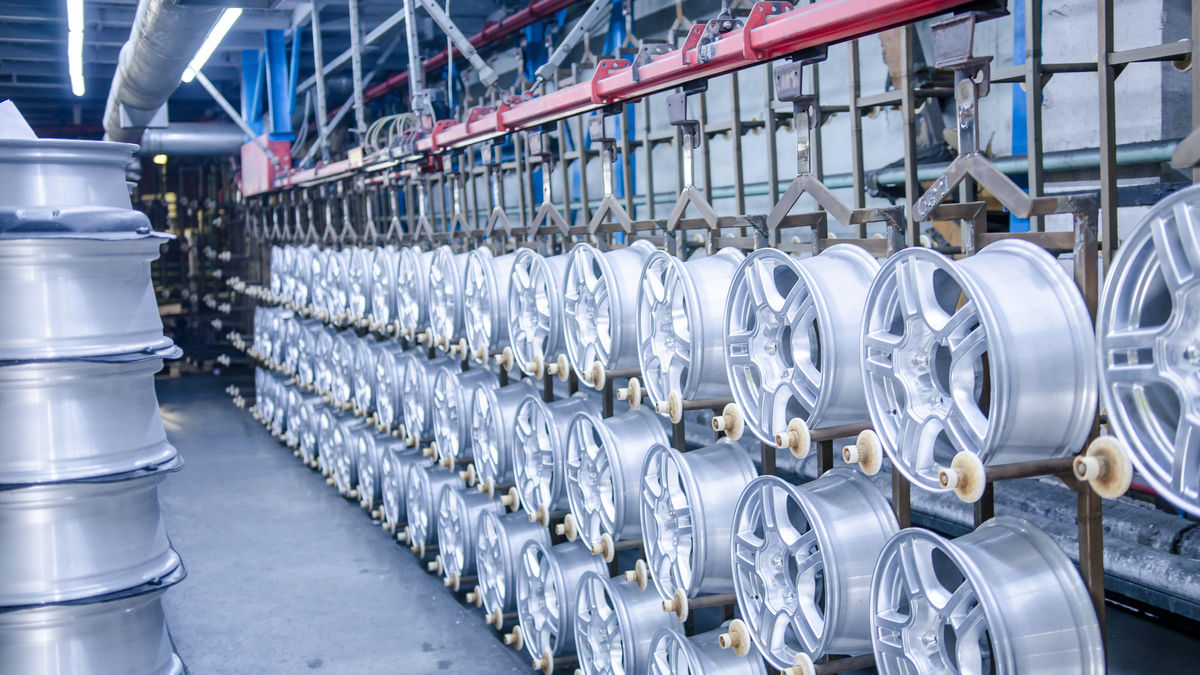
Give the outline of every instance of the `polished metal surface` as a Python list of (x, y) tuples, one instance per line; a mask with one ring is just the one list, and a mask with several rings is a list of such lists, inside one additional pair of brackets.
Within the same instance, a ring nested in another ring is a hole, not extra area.
[(394, 439), (379, 435), (372, 429), (365, 425), (357, 429), (353, 442), (356, 454), (358, 500), (361, 506), (369, 512), (382, 503), (382, 468), (385, 445), (398, 442)]
[(374, 397), (377, 384), (375, 379), (378, 354), (383, 347), (384, 343), (380, 343), (369, 337), (360, 337), (354, 343), (351, 382), (352, 396), (351, 401), (353, 408), (358, 414), (365, 416), (375, 409)]
[(540, 542), (529, 542), (522, 548), (516, 573), (517, 608), (525, 649), (535, 659), (540, 659), (545, 652), (555, 656), (576, 653), (575, 629), (577, 592), (582, 578), (587, 573), (602, 575), (607, 573), (603, 561), (578, 542), (565, 542), (552, 547)]
[(501, 516), (506, 510), (498, 501), (464, 486), (456, 486), (442, 490), (438, 505), (438, 514), (436, 526), (442, 575), (450, 580), (476, 573), (476, 546), (480, 531), (480, 520), (486, 515)]
[(0, 142), (0, 155), (5, 159), (0, 165), (0, 209), (36, 208), (61, 209), (89, 207), (132, 209), (124, 168), (132, 162), (136, 145), (125, 143), (50, 139), (24, 140), (3, 138)]
[(490, 616), (497, 612), (504, 613), (516, 610), (516, 570), (520, 562), (520, 554), (526, 544), (536, 542), (547, 548), (551, 545), (548, 529), (538, 523), (530, 522), (524, 514), (489, 511), (484, 512), (479, 519), (475, 548), (478, 583), (485, 612)]
[(405, 247), (400, 250), (396, 286), (396, 301), (397, 317), (401, 336), (411, 337), (425, 330), (428, 325), (430, 264), (433, 256), (433, 252), (425, 252), (415, 247)]
[(464, 485), (456, 474), (437, 466), (414, 465), (409, 467), (405, 497), (407, 517), (408, 543), (413, 546), (423, 544), (427, 546), (437, 543), (437, 527), (438, 505), (443, 489), (458, 489)]
[(730, 525), (738, 498), (744, 488), (756, 475), (755, 467), (746, 451), (736, 442), (723, 439), (707, 447), (683, 453), (663, 445), (653, 446), (647, 454), (642, 467), (640, 520), (644, 551), (654, 586), (661, 598), (670, 600), (679, 588), (690, 598), (700, 594), (728, 593), (733, 591), (732, 567), (729, 554), (732, 538)]
[(728, 631), (728, 622), (717, 629), (689, 637), (680, 631), (665, 628), (657, 630), (650, 648), (649, 675), (766, 675), (766, 668), (760, 655), (753, 650), (745, 656), (740, 656), (730, 649), (722, 649), (718, 644), (718, 636)]
[(329, 326), (321, 325), (313, 328), (313, 339), (312, 366), (315, 387), (319, 393), (326, 394), (331, 394), (335, 374), (333, 352), (336, 339), (336, 332)]
[(582, 243), (575, 245), (568, 254), (561, 288), (564, 342), (570, 363), (578, 376), (586, 382), (585, 373), (590, 372), (595, 362), (600, 362), (606, 370), (630, 368), (637, 365), (636, 305), (638, 285), (643, 264), (656, 249), (649, 241), (639, 240), (628, 246), (603, 252), (590, 244)]
[(358, 486), (359, 473), (357, 440), (359, 432), (366, 429), (365, 424), (358, 418), (347, 415), (342, 415), (332, 429), (329, 445), (333, 453), (331, 469), (335, 484), (340, 493), (345, 495)]
[(479, 361), (485, 360), (488, 354), (501, 350), (509, 344), (508, 329), (508, 305), (509, 283), (516, 254), (493, 256), (490, 249), (480, 247), (468, 253), (465, 264), (463, 286), (463, 300), (464, 328), (471, 357)]
[(791, 667), (797, 654), (805, 653), (815, 661), (829, 654), (856, 655), (871, 651), (870, 577), (881, 550), (899, 526), (887, 502), (868, 477), (843, 466), (829, 471), (815, 480), (797, 487), (773, 475), (756, 478), (740, 494), (732, 520), (732, 559), (737, 602), (758, 651), (776, 668)]
[(527, 396), (538, 396), (538, 391), (525, 379), (501, 388), (476, 388), (471, 400), (470, 431), (473, 444), (475, 469), (480, 483), (496, 485), (514, 480), (513, 456), (514, 438), (513, 430), (516, 422), (516, 414), (521, 401)]
[(1139, 474), (1165, 499), (1194, 515), (1200, 515), (1200, 361), (1200, 330), (1195, 319), (1195, 310), (1200, 304), (1200, 245), (1198, 241), (1200, 190), (1188, 187), (1155, 204), (1117, 250), (1101, 299), (1096, 324), (1102, 399), (1112, 430), (1128, 445)]
[(371, 301), (369, 313), (372, 325), (377, 330), (390, 325), (396, 320), (397, 292), (397, 277), (399, 262), (399, 252), (391, 245), (375, 248), (371, 260)]
[(438, 370), (443, 367), (457, 367), (459, 363), (443, 355), (429, 359), (417, 352), (410, 357), (404, 359), (404, 372), (401, 382), (401, 397), (405, 430), (410, 438), (432, 440), (434, 430), (433, 425), (433, 382)]
[(730, 396), (731, 391), (725, 367), (725, 354), (721, 340), (724, 334), (723, 315), (734, 272), (745, 256), (737, 249), (725, 248), (713, 255), (696, 257), (686, 262), (663, 251), (656, 252), (645, 261), (638, 290), (636, 318), (639, 365), (647, 392), (653, 404), (666, 400), (669, 392), (678, 391), (684, 400)]
[(148, 592), (103, 602), (72, 604), (54, 604), (17, 610), (0, 611), (0, 672), (13, 674), (68, 673), (75, 675), (184, 675), (185, 668), (174, 650), (161, 603), (161, 597), (165, 587)]
[(581, 541), (591, 547), (598, 544), (602, 535), (607, 534), (615, 541), (639, 537), (641, 532), (640, 512), (642, 468), (648, 453), (656, 446), (668, 446), (669, 440), (664, 420), (646, 407), (640, 407), (604, 420), (598, 413), (576, 415), (571, 423), (565, 444), (565, 470), (568, 499)]
[(0, 571), (0, 607), (7, 607), (77, 600), (129, 589), (165, 577), (179, 565), (179, 558), (168, 541), (158, 501), (157, 487), (170, 470), (108, 481), (74, 482), (0, 490)]
[(1021, 674), (1080, 673), (1097, 674), (1106, 672), (1103, 642), (1090, 598), (1075, 567), (1051, 538), (1024, 520), (998, 516), (960, 538), (949, 540), (927, 530), (912, 528), (900, 531), (887, 544), (880, 556), (871, 584), (872, 631), (877, 668), (883, 674), (931, 672)]
[(448, 246), (443, 245), (435, 250), (429, 266), (429, 324), (436, 344), (444, 349), (448, 347), (450, 341), (463, 335), (463, 283), (466, 254), (457, 254)]
[(862, 336), (863, 374), (871, 420), (888, 456), (903, 475), (922, 489), (944, 492), (937, 475), (959, 451), (976, 454), (984, 464), (1007, 463), (1063, 456), (1079, 452), (1091, 429), (1096, 411), (1097, 374), (1094, 337), (1088, 311), (1074, 281), (1047, 251), (1026, 241), (1004, 240), (986, 246), (975, 255), (956, 261), (920, 246), (902, 250), (884, 263), (867, 296)]
[(175, 448), (168, 442), (158, 410), (153, 376), (162, 368), (162, 359), (147, 358), (129, 362), (47, 361), (0, 367), (0, 456), (0, 484), (42, 483), (113, 474), (163, 464), (176, 456)]
[(353, 329), (346, 329), (339, 332), (334, 336), (330, 353), (332, 376), (330, 384), (330, 394), (334, 405), (352, 404), (354, 393), (354, 381), (356, 370), (356, 359), (355, 354), (359, 341), (357, 335)]
[(347, 321), (356, 322), (366, 319), (372, 307), (372, 294), (374, 286), (372, 276), (372, 259), (374, 254), (372, 250), (359, 247), (346, 248), (349, 259), (346, 272), (347, 302)]
[(393, 531), (398, 535), (406, 521), (407, 515), (407, 499), (408, 473), (413, 466), (432, 467), (434, 462), (429, 458), (423, 457), (420, 452), (405, 447), (401, 441), (384, 444), (383, 460), (381, 464), (381, 496), (382, 506), (381, 513), (383, 521), (393, 526)]
[(661, 602), (657, 595), (640, 589), (636, 583), (608, 578), (607, 573), (593, 572), (584, 573), (579, 583), (576, 602), (575, 639), (581, 669), (585, 675), (612, 675), (648, 672), (651, 645), (657, 632), (664, 629), (683, 632), (683, 625), (674, 614), (662, 611)]
[(862, 421), (867, 417), (860, 352), (858, 346), (863, 302), (880, 264), (861, 247), (846, 244), (833, 246), (812, 257), (800, 260), (775, 249), (761, 249), (747, 256), (734, 275), (726, 306), (724, 343), (726, 367), (735, 402), (739, 403), (748, 427), (760, 440), (771, 443), (792, 419), (801, 418), (812, 428)]
[(412, 358), (414, 350), (404, 351), (399, 344), (384, 341), (375, 354), (374, 395), (376, 424), (386, 432), (391, 432), (403, 421), (401, 392), (406, 358)]
[(164, 335), (149, 267), (165, 238), (155, 234), (137, 237), (0, 239), (0, 307), (4, 307), (4, 320), (0, 322), (0, 361), (89, 357), (140, 352), (146, 353), (172, 346), (172, 341)]
[(456, 364), (439, 368), (433, 382), (434, 436), (439, 459), (455, 462), (473, 457), (473, 440), (470, 434), (470, 406), (477, 389), (495, 389), (498, 385), (497, 375), (485, 368), (475, 368), (464, 371)]
[(528, 373), (539, 356), (544, 364), (552, 361), (564, 350), (563, 331), (562, 285), (565, 277), (566, 255), (546, 257), (530, 249), (523, 248), (516, 251), (509, 282), (507, 305), (507, 328), (515, 362), (518, 368)]
[(513, 435), (512, 459), (516, 484), (522, 506), (529, 514), (536, 514), (541, 508), (548, 512), (568, 508), (566, 465), (568, 431), (575, 416), (582, 413), (598, 418), (601, 410), (596, 402), (583, 393), (578, 393), (570, 397), (547, 404), (537, 394), (526, 396), (517, 407)]

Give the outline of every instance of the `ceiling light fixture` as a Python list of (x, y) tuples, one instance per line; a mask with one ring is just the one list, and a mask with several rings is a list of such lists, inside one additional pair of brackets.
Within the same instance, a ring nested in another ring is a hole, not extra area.
[(83, 75), (84, 7), (84, 0), (67, 0), (68, 36), (68, 56), (69, 76), (73, 94), (77, 97), (82, 97), (85, 93), (85, 85)]
[(241, 15), (243, 10), (239, 8), (226, 8), (183, 73), (181, 81), (185, 83), (193, 81), (197, 72), (199, 72)]

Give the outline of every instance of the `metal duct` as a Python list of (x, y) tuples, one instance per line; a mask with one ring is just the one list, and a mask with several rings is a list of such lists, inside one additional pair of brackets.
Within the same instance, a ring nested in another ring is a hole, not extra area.
[[(104, 123), (107, 140), (140, 143), (144, 126), (178, 86), (183, 72), (221, 14), (222, 7), (201, 7), (176, 4), (170, 0), (140, 0), (129, 39), (122, 48), (105, 109)], [(123, 128), (121, 122), (121, 104), (140, 119), (128, 120), (137, 126)]]
[(140, 139), (141, 146), (137, 154), (141, 156), (164, 154), (171, 156), (194, 156), (237, 155), (246, 140), (245, 134), (235, 125), (220, 123), (173, 123), (168, 127), (146, 129)]

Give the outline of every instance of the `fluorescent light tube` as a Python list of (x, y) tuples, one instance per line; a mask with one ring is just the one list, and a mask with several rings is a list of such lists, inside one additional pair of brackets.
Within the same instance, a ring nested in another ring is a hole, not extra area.
[(195, 74), (199, 72), (228, 32), (233, 26), (244, 11), (240, 8), (226, 8), (183, 73), (181, 80), (186, 83), (191, 81), (195, 78)]

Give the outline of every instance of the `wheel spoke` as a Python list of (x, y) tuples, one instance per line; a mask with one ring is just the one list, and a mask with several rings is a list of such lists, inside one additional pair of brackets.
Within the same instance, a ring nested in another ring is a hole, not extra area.
[(934, 417), (928, 417), (922, 420), (918, 420), (910, 415), (906, 415), (902, 424), (898, 448), (899, 453), (910, 468), (919, 473), (928, 469), (933, 466), (934, 450), (937, 436), (942, 427), (942, 423)]
[(924, 273), (921, 265), (916, 260), (906, 259), (897, 266), (896, 280), (901, 310), (907, 318), (919, 318), (928, 326), (936, 331), (938, 327), (943, 326), (948, 319), (947, 314), (936, 304), (932, 276)]
[(1188, 204), (1180, 201), (1175, 207), (1173, 219), (1162, 217), (1152, 220), (1150, 224), (1154, 246), (1161, 268), (1163, 277), (1170, 288), (1176, 289), (1194, 280), (1200, 265), (1200, 244), (1197, 240), (1192, 214)]
[(1200, 420), (1193, 415), (1187, 415), (1181, 421), (1175, 433), (1171, 483), (1175, 490), (1180, 494), (1190, 499), (1200, 496)]

